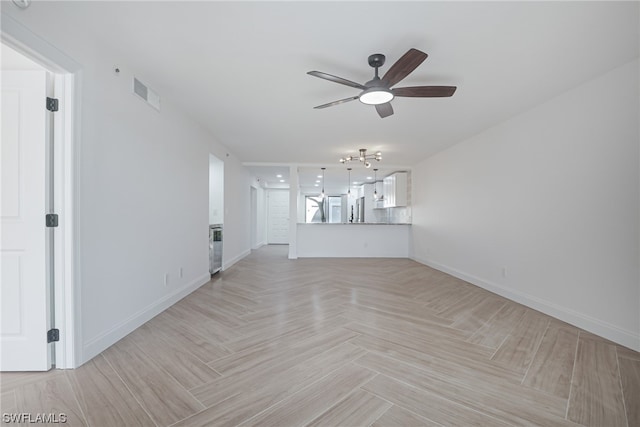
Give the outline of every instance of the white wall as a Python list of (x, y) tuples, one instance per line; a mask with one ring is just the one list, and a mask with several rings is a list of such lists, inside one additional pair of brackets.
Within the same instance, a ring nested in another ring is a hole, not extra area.
[(639, 65), (635, 60), (461, 143), (422, 162), (413, 170), (413, 257), (420, 261), (625, 345), (640, 351), (639, 203), (640, 189), (639, 162)]
[(249, 172), (234, 155), (228, 153), (216, 157), (224, 159), (224, 209), (223, 264), (222, 269), (225, 270), (250, 253), (250, 209), (250, 195), (249, 188), (253, 180)]
[(410, 225), (374, 224), (363, 224), (359, 223), (351, 224), (329, 223), (310, 223), (306, 224), (297, 224), (297, 254), (298, 258), (313, 257), (336, 257), (405, 258), (409, 257)]
[[(76, 363), (80, 364), (96, 355), (144, 322), (208, 280), (208, 248), (209, 152), (224, 161), (224, 269), (249, 252), (249, 173), (228, 149), (172, 105), (171, 100), (163, 97), (161, 112), (155, 111), (131, 93), (133, 75), (146, 81), (145, 75), (137, 75), (120, 55), (103, 47), (57, 11), (54, 4), (44, 2), (22, 11), (10, 5), (1, 10), (82, 65), (82, 104), (77, 201), (79, 205), (78, 234), (80, 276), (76, 284), (80, 294), (81, 329), (80, 350)], [(117, 76), (113, 70), (116, 63), (121, 71)], [(164, 274), (169, 276), (168, 285), (164, 285)], [(183, 278), (179, 277), (179, 268), (183, 267)]]
[(209, 160), (209, 224), (223, 224), (224, 220), (224, 162), (210, 153)]
[(261, 186), (259, 181), (253, 177), (250, 187), (250, 195), (251, 193), (251, 189), (255, 190), (256, 194), (256, 209), (255, 218), (250, 218), (256, 221), (255, 226), (255, 245), (250, 249), (257, 249), (266, 244), (266, 224), (267, 220), (266, 213), (266, 190)]

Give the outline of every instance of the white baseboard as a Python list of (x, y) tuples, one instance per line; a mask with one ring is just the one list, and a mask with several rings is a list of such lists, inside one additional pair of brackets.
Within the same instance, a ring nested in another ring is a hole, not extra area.
[(255, 246), (250, 249), (255, 250), (256, 250), (260, 248), (265, 245), (267, 244), (264, 242), (260, 242), (255, 245)]
[(235, 257), (223, 263), (222, 270), (223, 271), (229, 268), (236, 263), (247, 256), (251, 253), (251, 249), (247, 249)]
[(76, 367), (88, 361), (145, 323), (183, 298), (209, 281), (211, 277), (209, 273), (202, 275), (185, 286), (176, 290), (120, 322), (109, 330), (86, 342), (83, 348), (83, 360)]
[(522, 292), (510, 289), (465, 273), (458, 270), (438, 263), (428, 259), (422, 259), (414, 256), (411, 259), (440, 271), (444, 272), (487, 290), (563, 321), (597, 335), (634, 350), (640, 351), (640, 337), (632, 332), (568, 308), (558, 305), (554, 303)]

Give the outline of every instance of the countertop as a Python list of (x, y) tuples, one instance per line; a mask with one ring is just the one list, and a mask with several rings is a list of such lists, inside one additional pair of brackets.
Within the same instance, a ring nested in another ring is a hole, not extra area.
[(324, 226), (329, 225), (411, 225), (411, 223), (380, 223), (360, 222), (356, 222), (352, 223), (298, 223), (298, 225), (320, 225)]

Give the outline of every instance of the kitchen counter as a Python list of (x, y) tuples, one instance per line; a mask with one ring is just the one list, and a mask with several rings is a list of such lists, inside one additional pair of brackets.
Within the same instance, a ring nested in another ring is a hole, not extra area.
[(362, 223), (299, 223), (297, 227), (297, 258), (312, 257), (370, 257), (409, 258), (409, 245), (411, 229), (410, 224)]
[(298, 225), (306, 226), (307, 225), (323, 225), (321, 226), (330, 225), (412, 225), (409, 223), (383, 223), (363, 222), (365, 223), (359, 222), (356, 222), (352, 223), (298, 223)]

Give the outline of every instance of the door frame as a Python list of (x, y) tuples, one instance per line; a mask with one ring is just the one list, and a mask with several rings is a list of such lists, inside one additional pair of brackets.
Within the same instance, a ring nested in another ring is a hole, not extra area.
[(0, 41), (42, 66), (54, 75), (54, 96), (59, 99), (60, 109), (54, 116), (54, 202), (55, 212), (60, 214), (58, 227), (55, 231), (54, 262), (55, 275), (54, 308), (56, 322), (54, 327), (60, 329), (60, 340), (54, 344), (56, 358), (55, 367), (64, 369), (75, 368), (83, 362), (81, 333), (80, 286), (81, 270), (78, 262), (80, 251), (79, 202), (80, 128), (82, 68), (78, 63), (44, 39), (34, 33), (7, 15), (1, 13), (0, 32)]
[(258, 225), (258, 207), (257, 203), (258, 199), (257, 195), (258, 191), (256, 187), (250, 184), (250, 249), (253, 250), (258, 249), (258, 239), (257, 235)]

